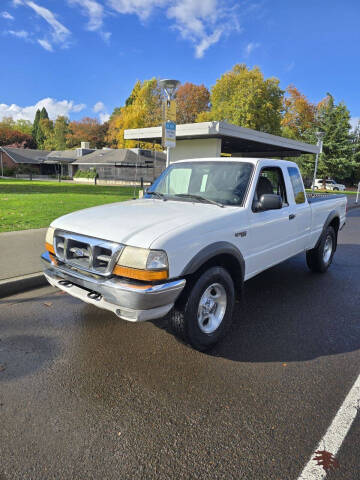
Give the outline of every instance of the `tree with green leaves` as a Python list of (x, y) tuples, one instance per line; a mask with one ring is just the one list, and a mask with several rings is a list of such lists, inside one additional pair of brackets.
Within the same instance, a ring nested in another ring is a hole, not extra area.
[(355, 164), (351, 177), (350, 176), (352, 185), (354, 185), (360, 182), (360, 120), (359, 120), (357, 125), (354, 130), (352, 134), (353, 158)]
[(45, 107), (44, 106), (41, 110), (37, 109), (34, 120), (32, 130), (32, 136), (36, 144), (38, 149), (44, 148), (43, 144), (44, 146), (45, 139), (43, 131), (39, 128), (40, 122), (42, 120), (49, 120), (48, 112), (47, 111)]
[(279, 88), (279, 80), (275, 77), (265, 79), (259, 67), (255, 67), (251, 70), (244, 64), (236, 64), (232, 70), (222, 75), (211, 89), (211, 111), (198, 114), (197, 121), (218, 121), (223, 120), (236, 125), (274, 134), (280, 134), (281, 130), (281, 118), (283, 106), (283, 96), (284, 92)]
[(54, 139), (55, 149), (58, 150), (65, 150), (67, 145), (67, 136), (69, 133), (69, 121), (68, 117), (64, 116), (58, 116), (54, 124)]
[(318, 106), (317, 124), (320, 131), (324, 132), (323, 145), (323, 152), (320, 156), (319, 163), (319, 177), (323, 177), (334, 178), (339, 181), (350, 177), (356, 165), (354, 158), (354, 152), (350, 121), (350, 113), (343, 101), (336, 105), (332, 95), (328, 92), (327, 96)]
[(54, 124), (50, 119), (46, 118), (41, 118), (39, 123), (37, 139), (37, 144), (39, 149), (52, 150), (56, 149), (54, 134)]
[(41, 110), (37, 109), (34, 120), (32, 130), (32, 136), (34, 140), (34, 141), (37, 145), (37, 138), (38, 130), (40, 119), (40, 111)]

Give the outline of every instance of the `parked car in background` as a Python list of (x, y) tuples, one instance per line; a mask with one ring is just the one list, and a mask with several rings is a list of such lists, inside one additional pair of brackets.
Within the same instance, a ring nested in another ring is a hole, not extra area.
[[(342, 191), (346, 190), (345, 185), (337, 183), (335, 180), (331, 179), (327, 179), (325, 180), (326, 190), (341, 191)], [(324, 180), (322, 179), (316, 179), (315, 182), (314, 188), (315, 190), (324, 188)], [(311, 187), (312, 189), (312, 184)]]

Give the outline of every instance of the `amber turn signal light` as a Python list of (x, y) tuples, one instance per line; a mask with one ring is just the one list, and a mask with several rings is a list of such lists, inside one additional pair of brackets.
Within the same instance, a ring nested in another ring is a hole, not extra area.
[(118, 276), (135, 279), (143, 281), (154, 281), (166, 279), (168, 278), (168, 271), (166, 270), (153, 271), (147, 270), (135, 269), (133, 268), (116, 265), (113, 270), (113, 273)]

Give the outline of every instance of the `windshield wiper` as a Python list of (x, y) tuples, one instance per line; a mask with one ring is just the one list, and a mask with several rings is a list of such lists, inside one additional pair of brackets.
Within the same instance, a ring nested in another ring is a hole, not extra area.
[(163, 199), (161, 200), (166, 201), (166, 199), (164, 195), (164, 194), (161, 193), (156, 191), (147, 191), (146, 194), (153, 195), (160, 199)]
[(224, 206), (226, 206), (219, 202), (203, 197), (199, 195), (191, 194), (176, 194), (173, 196), (178, 197), (182, 197), (197, 200), (204, 203), (208, 203), (216, 205), (222, 208), (224, 208)]

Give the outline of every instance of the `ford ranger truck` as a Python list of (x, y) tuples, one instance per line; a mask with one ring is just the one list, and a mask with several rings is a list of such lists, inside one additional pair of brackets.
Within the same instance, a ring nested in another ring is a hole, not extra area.
[(330, 266), (336, 250), (338, 233), (345, 223), (347, 197), (340, 195), (330, 195), (307, 198), (298, 166), (293, 162), (267, 159), (239, 158), (230, 159), (206, 158), (172, 163), (157, 179), (141, 199), (98, 206), (67, 214), (52, 222), (46, 234), (46, 252), (41, 256), (45, 265), (44, 273), (50, 284), (85, 302), (114, 313), (122, 319), (137, 322), (156, 319), (167, 315), (172, 328), (183, 340), (199, 350), (205, 350), (213, 346), (225, 333), (231, 324), (235, 299), (240, 296), (244, 282), (267, 269), (302, 252), (306, 254), (307, 265), (315, 273), (325, 273)]

